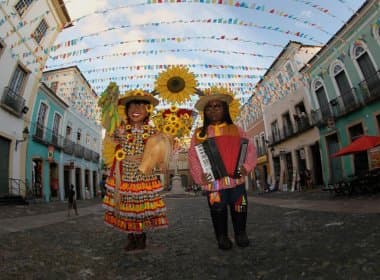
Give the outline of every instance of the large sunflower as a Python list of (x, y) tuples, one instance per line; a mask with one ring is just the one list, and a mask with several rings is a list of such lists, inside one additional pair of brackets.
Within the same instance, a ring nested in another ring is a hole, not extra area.
[(229, 105), (229, 111), (232, 119), (234, 122), (239, 115), (240, 113), (240, 104), (239, 100), (235, 98), (234, 93), (228, 89), (223, 87), (212, 87), (204, 90), (205, 94), (206, 95), (210, 95), (219, 93), (220, 94), (227, 94), (233, 97), (233, 99), (231, 103)]
[(195, 94), (195, 88), (197, 83), (194, 74), (190, 72), (186, 67), (176, 66), (172, 66), (165, 71), (159, 74), (158, 78), (155, 82), (155, 91), (159, 93), (160, 97), (165, 100), (172, 103), (177, 103), (181, 104), (190, 99), (191, 95)]

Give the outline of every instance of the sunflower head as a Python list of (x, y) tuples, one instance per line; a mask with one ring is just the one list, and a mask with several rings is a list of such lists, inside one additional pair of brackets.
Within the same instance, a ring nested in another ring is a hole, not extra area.
[(169, 108), (170, 112), (174, 113), (178, 111), (178, 107), (174, 105), (173, 105)]
[(160, 97), (165, 100), (172, 103), (182, 103), (190, 99), (191, 95), (195, 94), (195, 88), (197, 83), (194, 74), (190, 72), (186, 67), (178, 66), (169, 67), (166, 71), (160, 73), (155, 83), (155, 91), (159, 93)]
[(124, 159), (126, 155), (125, 151), (121, 148), (122, 149), (118, 149), (115, 153), (116, 160), (120, 161)]
[(171, 136), (182, 137), (189, 135), (193, 120), (192, 115), (192, 110), (188, 109), (180, 108), (175, 107), (177, 106), (172, 106), (168, 109), (163, 109), (157, 112), (153, 117), (153, 121), (157, 129), (166, 134)]
[(168, 122), (178, 122), (178, 117), (176, 115), (172, 114), (168, 116), (167, 115), (167, 119), (170, 121)]

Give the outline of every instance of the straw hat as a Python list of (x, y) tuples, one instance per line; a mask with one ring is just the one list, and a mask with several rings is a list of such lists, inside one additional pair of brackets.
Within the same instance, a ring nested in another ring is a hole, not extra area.
[(154, 98), (152, 94), (149, 93), (142, 90), (131, 90), (133, 91), (128, 91), (125, 95), (120, 97), (119, 100), (119, 105), (125, 105), (130, 102), (133, 101), (137, 100), (138, 101), (144, 101), (148, 102), (152, 105), (154, 106), (158, 105), (159, 101), (158, 99)]
[(228, 104), (230, 104), (232, 102), (233, 98), (232, 96), (227, 94), (214, 92), (211, 92), (210, 94), (202, 96), (199, 98), (195, 105), (195, 108), (199, 111), (203, 111), (204, 109), (204, 108), (208, 102), (215, 100), (226, 102)]

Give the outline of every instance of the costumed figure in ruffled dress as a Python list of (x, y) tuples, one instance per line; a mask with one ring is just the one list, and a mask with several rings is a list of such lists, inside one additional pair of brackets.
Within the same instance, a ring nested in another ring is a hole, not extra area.
[[(171, 149), (169, 140), (148, 123), (150, 113), (159, 102), (152, 95), (140, 90), (136, 90), (118, 99), (118, 106), (104, 111), (107, 115), (103, 120), (103, 124), (109, 127), (104, 143), (104, 149), (108, 151), (113, 150), (113, 155), (105, 153), (105, 160), (110, 169), (110, 173), (106, 181), (106, 193), (103, 200), (103, 205), (106, 210), (104, 220), (106, 224), (127, 233), (128, 241), (125, 250), (129, 251), (137, 249), (144, 249), (146, 245), (147, 231), (167, 227), (166, 207), (159, 193), (163, 188), (159, 179), (153, 172), (153, 168), (159, 164), (166, 164)], [(112, 95), (112, 89), (110, 84), (108, 94)], [(114, 91), (118, 91), (113, 83)], [(106, 105), (99, 101), (100, 106)], [(102, 98), (107, 99), (106, 93)], [(104, 119), (111, 116), (111, 120)], [(118, 111), (114, 112), (116, 107)]]
[[(235, 237), (235, 243), (240, 247), (245, 247), (249, 245), (249, 240), (246, 231), (247, 210), (248, 204), (245, 186), (245, 177), (253, 170), (256, 165), (257, 160), (256, 151), (252, 141), (240, 127), (234, 124), (230, 115), (229, 106), (233, 99), (232, 95), (222, 92), (215, 92), (211, 91), (208, 95), (201, 96), (194, 107), (199, 111), (204, 113), (203, 126), (196, 129), (192, 137), (188, 154), (189, 158), (189, 169), (194, 181), (206, 191), (214, 230), (219, 248), (224, 250), (228, 250), (232, 248), (232, 242), (228, 236), (228, 206), (230, 210)], [(202, 153), (197, 153), (196, 146), (212, 138), (221, 160), (215, 160), (214, 165), (219, 164), (220, 170), (225, 169), (226, 174), (218, 178), (212, 178), (209, 172), (205, 172), (201, 164), (202, 157)], [(241, 143), (242, 139), (246, 139), (246, 152), (244, 160), (240, 166), (238, 166)]]

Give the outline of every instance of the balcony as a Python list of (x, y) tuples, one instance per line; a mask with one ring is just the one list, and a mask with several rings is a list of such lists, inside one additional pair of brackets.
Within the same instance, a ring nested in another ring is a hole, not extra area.
[(5, 87), (1, 100), (0, 106), (12, 114), (20, 118), (24, 112), (25, 113), (26, 113), (28, 109), (25, 105), (25, 99), (20, 95), (19, 94), (8, 87)]
[(348, 91), (348, 92), (344, 93), (340, 96), (333, 99), (329, 102), (329, 107), (321, 109), (313, 110), (311, 112), (311, 125), (323, 126), (327, 124), (331, 119), (336, 119), (344, 116), (358, 109), (363, 106), (353, 97), (353, 93), (357, 91), (353, 88)]
[(361, 105), (355, 97), (356, 95), (356, 88), (354, 87), (347, 91), (342, 93), (340, 97), (338, 97), (338, 101), (343, 105), (343, 110), (341, 110), (341, 114), (339, 116), (347, 114), (358, 109)]
[(278, 143), (282, 140), (279, 129), (272, 131), (272, 135), (268, 136), (268, 144), (269, 146), (274, 145)]
[(63, 151), (67, 154), (72, 155), (74, 153), (74, 149), (75, 143), (72, 141), (66, 138), (65, 138), (63, 142)]
[(90, 161), (92, 160), (92, 151), (89, 149), (84, 147), (83, 150), (84, 148), (84, 159)]
[(56, 148), (60, 149), (63, 148), (63, 137), (52, 130), (38, 123), (32, 123), (31, 126), (32, 136), (34, 141), (42, 144), (46, 146), (52, 145)]
[(59, 150), (63, 149), (63, 152), (69, 155), (74, 155), (79, 158), (83, 158), (89, 161), (98, 162), (100, 158), (99, 154), (81, 145), (76, 143), (65, 137), (56, 133), (52, 130), (45, 127), (37, 123), (32, 123), (31, 128), (33, 141), (41, 144), (47, 146), (52, 145)]
[(299, 117), (298, 114), (295, 118), (296, 129), (296, 133), (301, 133), (310, 129), (312, 126), (310, 122), (309, 117), (305, 114), (307, 113), (302, 113)]
[(374, 101), (379, 99), (380, 95), (380, 71), (377, 71), (371, 78), (364, 80), (359, 84), (361, 89), (362, 89), (362, 94), (363, 102), (364, 104), (368, 104)]
[(291, 124), (286, 124), (288, 125), (284, 125), (283, 128), (283, 139), (285, 139), (291, 137), (294, 133), (294, 132), (293, 128)]
[(92, 151), (92, 161), (96, 163), (99, 163), (100, 159), (100, 157), (99, 153), (98, 153), (94, 151)]
[(74, 154), (76, 157), (83, 158), (84, 156), (84, 147), (79, 144), (74, 144)]

